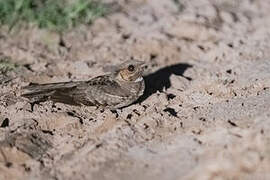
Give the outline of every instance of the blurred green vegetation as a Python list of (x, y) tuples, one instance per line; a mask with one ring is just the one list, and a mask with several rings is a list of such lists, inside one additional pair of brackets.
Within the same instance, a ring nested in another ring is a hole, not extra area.
[(11, 62), (9, 58), (5, 57), (3, 57), (1, 58), (0, 56), (0, 74), (4, 74), (10, 71), (11, 71), (15, 70), (18, 66), (18, 65)]
[(15, 26), (22, 25), (22, 23), (29, 23), (34, 24), (41, 28), (58, 31), (62, 31), (70, 28), (75, 26), (79, 24), (89, 24), (98, 17), (105, 15), (106, 11), (106, 7), (101, 3), (96, 1), (90, 0), (76, 0), (72, 1), (64, 0), (0, 0), (0, 25), (8, 25), (11, 30)]

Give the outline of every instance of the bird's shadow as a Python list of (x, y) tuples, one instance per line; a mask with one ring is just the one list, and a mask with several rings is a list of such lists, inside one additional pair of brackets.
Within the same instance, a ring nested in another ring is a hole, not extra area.
[(184, 77), (185, 78), (190, 81), (191, 80), (193, 80), (189, 77), (184, 76), (183, 74), (187, 69), (192, 67), (192, 65), (184, 63), (178, 63), (180, 64), (176, 64), (162, 68), (153, 73), (150, 74), (145, 76), (144, 78), (145, 82), (145, 89), (144, 93), (137, 101), (137, 103), (140, 103), (147, 99), (150, 96), (158, 91), (160, 91), (160, 92), (164, 90), (164, 88), (167, 89), (171, 87), (170, 77), (172, 74)]

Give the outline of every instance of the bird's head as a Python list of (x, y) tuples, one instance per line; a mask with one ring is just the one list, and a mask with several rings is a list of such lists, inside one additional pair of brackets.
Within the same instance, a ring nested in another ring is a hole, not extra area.
[(129, 60), (124, 62), (125, 63), (120, 64), (117, 71), (115, 72), (117, 73), (116, 75), (118, 80), (128, 82), (139, 82), (143, 80), (142, 74), (143, 74), (145, 67), (145, 63), (142, 61), (140, 61), (133, 59)]

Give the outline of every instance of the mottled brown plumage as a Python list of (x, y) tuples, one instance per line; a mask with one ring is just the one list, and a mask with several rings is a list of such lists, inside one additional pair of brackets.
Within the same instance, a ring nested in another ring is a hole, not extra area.
[(25, 92), (21, 96), (28, 98), (32, 102), (40, 102), (48, 100), (51, 100), (55, 102), (60, 102), (75, 105), (98, 106), (105, 107), (111, 109), (115, 109), (123, 107), (128, 105), (138, 99), (138, 97), (142, 95), (145, 87), (144, 82), (142, 75), (144, 68), (144, 63), (140, 61), (134, 60), (130, 60), (123, 63), (118, 67), (116, 71), (110, 74), (96, 77), (88, 81), (66, 82), (43, 84), (35, 84), (28, 86), (24, 87)]

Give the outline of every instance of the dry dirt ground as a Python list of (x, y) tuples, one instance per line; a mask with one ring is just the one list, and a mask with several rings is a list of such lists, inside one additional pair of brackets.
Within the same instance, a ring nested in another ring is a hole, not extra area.
[[(77, 28), (61, 35), (31, 27), (12, 31), (9, 35), (3, 27), (0, 34), (0, 55), (18, 65), (14, 71), (1, 76), (0, 104), (0, 180), (25, 179), (33, 180), (40, 179), (74, 180), (85, 179), (112, 180), (155, 179), (159, 180), (188, 179), (194, 180), (223, 179), (246, 179), (266, 180), (270, 178), (270, 0), (140, 0), (112, 1), (106, 0), (115, 7), (110, 14), (95, 21), (92, 26)], [(118, 117), (109, 111), (101, 112), (92, 107), (86, 108), (57, 103), (47, 102), (36, 105), (32, 111), (28, 101), (20, 97), (20, 88), (32, 82), (41, 83), (88, 79), (108, 72), (111, 67), (131, 57), (146, 61), (150, 65), (145, 75), (146, 89), (143, 97), (136, 103), (120, 111)]]

